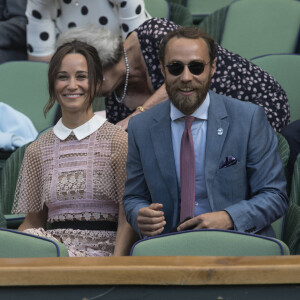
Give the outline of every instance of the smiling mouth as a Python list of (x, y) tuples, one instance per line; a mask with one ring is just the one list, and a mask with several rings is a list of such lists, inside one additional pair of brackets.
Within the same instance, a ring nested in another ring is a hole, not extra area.
[(191, 88), (190, 88), (180, 88), (179, 90), (183, 92), (191, 92), (195, 90)]
[(84, 94), (65, 94), (62, 96), (69, 98), (77, 98), (83, 95)]

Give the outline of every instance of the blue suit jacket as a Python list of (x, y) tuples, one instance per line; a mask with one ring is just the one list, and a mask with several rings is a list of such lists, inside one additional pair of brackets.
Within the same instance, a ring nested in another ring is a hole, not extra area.
[[(285, 190), (286, 183), (282, 164), (277, 145), (277, 138), (268, 122), (263, 109), (256, 105), (216, 94), (210, 90), (210, 103), (208, 114), (207, 134), (205, 164), (205, 178), (209, 201), (213, 211), (226, 210), (233, 219), (235, 230), (243, 232), (259, 233), (264, 235), (275, 236), (270, 224), (283, 215), (287, 207), (288, 202)], [(132, 118), (129, 123), (128, 132), (129, 139), (127, 163), (127, 177), (123, 200), (126, 216), (128, 221), (138, 233), (137, 218), (139, 209), (155, 202), (162, 203), (166, 221), (165, 232), (167, 232), (179, 222), (179, 196), (172, 144), (171, 135), (170, 102), (168, 100), (147, 111)], [(221, 164), (228, 155), (232, 155), (239, 161), (235, 165), (220, 169)], [(223, 128), (223, 134), (218, 134), (218, 128)]]

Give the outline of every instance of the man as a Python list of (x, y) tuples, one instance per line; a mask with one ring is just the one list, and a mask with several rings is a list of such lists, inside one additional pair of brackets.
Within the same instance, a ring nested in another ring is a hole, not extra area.
[[(123, 200), (127, 220), (141, 236), (153, 236), (168, 232), (174, 228), (178, 230), (209, 228), (222, 229), (233, 229), (241, 232), (256, 233), (274, 237), (274, 232), (270, 224), (283, 215), (287, 207), (287, 197), (285, 191), (285, 180), (282, 165), (277, 146), (277, 139), (265, 116), (264, 111), (259, 106), (216, 94), (209, 90), (210, 82), (216, 68), (216, 52), (214, 41), (199, 29), (183, 27), (169, 33), (162, 42), (160, 50), (161, 69), (165, 78), (166, 88), (170, 99), (135, 117), (130, 121), (128, 130), (129, 138), (129, 147), (127, 161), (127, 178)], [(191, 129), (185, 126), (185, 120), (193, 119)], [(187, 139), (191, 149), (190, 155), (185, 155)], [(191, 218), (179, 225), (187, 216)], [(190, 199), (192, 190), (192, 206)]]

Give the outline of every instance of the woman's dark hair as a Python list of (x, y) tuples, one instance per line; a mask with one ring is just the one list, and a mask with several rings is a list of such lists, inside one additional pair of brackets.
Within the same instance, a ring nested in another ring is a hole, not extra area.
[(48, 81), (49, 99), (47, 103), (44, 108), (44, 115), (46, 116), (47, 112), (52, 108), (56, 101), (55, 86), (56, 79), (63, 59), (67, 54), (74, 54), (78, 53), (84, 56), (87, 62), (89, 87), (88, 96), (86, 100), (89, 101), (89, 106), (91, 105), (97, 93), (99, 86), (103, 79), (102, 63), (95, 48), (91, 46), (86, 43), (75, 40), (74, 41), (66, 43), (60, 46), (53, 55), (51, 60), (49, 64), (48, 75)]
[(173, 31), (168, 32), (161, 42), (159, 52), (159, 59), (163, 66), (165, 63), (165, 50), (168, 43), (171, 39), (175, 37), (177, 38), (198, 39), (202, 38), (206, 43), (208, 47), (210, 59), (210, 64), (212, 64), (216, 56), (217, 51), (215, 43), (212, 37), (211, 37), (205, 32), (201, 29), (196, 27), (179, 27), (179, 28)]

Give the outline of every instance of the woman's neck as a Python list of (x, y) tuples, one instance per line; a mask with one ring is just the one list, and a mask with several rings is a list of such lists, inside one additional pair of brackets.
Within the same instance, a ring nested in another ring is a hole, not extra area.
[(82, 112), (83, 111), (77, 112), (62, 112), (62, 121), (63, 125), (70, 129), (74, 129), (84, 124), (91, 119), (94, 115), (94, 113), (92, 107), (87, 110), (88, 111)]

